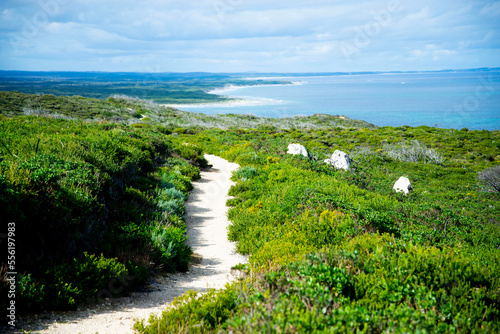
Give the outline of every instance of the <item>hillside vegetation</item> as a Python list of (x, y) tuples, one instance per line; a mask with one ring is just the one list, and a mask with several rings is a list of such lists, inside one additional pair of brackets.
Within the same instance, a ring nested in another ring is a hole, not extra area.
[[(500, 161), (500, 131), (475, 131), (416, 127), (378, 127), (343, 117), (320, 115), (282, 119), (271, 119), (234, 115), (209, 116), (167, 108), (148, 101), (118, 96), (104, 100), (12, 93), (2, 95), (0, 130), (0, 202), (2, 225), (16, 221), (20, 303), (27, 309), (66, 308), (104, 296), (122, 294), (143, 283), (152, 272), (187, 269), (190, 250), (184, 244), (183, 202), (194, 180), (206, 163), (201, 154), (215, 154), (241, 165), (232, 177), (236, 183), (230, 191), (229, 238), (237, 243), (238, 252), (250, 255), (250, 263), (238, 267), (246, 276), (225, 289), (200, 295), (190, 292), (176, 300), (174, 308), (135, 326), (139, 333), (207, 333), (414, 332), (441, 333), (500, 332), (500, 195), (495, 187)], [(354, 162), (350, 171), (337, 170), (322, 162), (338, 149), (347, 153)], [(401, 175), (410, 178), (414, 190), (407, 195), (393, 191), (392, 186)], [(300, 143), (308, 149), (309, 158), (287, 154), (289, 143)], [(42, 111), (29, 113), (28, 102)], [(109, 289), (112, 280), (127, 284), (115, 285)]]
[[(206, 167), (206, 162), (198, 150), (173, 143), (161, 128), (119, 125), (115, 123), (57, 119), (49, 117), (22, 116), (0, 119), (0, 219), (3, 226), (15, 224), (15, 269), (18, 273), (16, 301), (18, 313), (46, 309), (66, 309), (101, 298), (122, 295), (143, 284), (153, 272), (164, 271), (187, 270), (191, 250), (185, 245), (184, 202), (192, 188), (191, 180), (199, 177), (199, 167)], [(2, 296), (6, 296), (9, 285), (5, 279), (7, 271), (13, 271), (4, 261), (1, 268), (2, 282), (0, 288)], [(2, 307), (6, 307), (7, 299), (2, 297)]]
[[(176, 309), (151, 318), (149, 326), (137, 322), (136, 327), (140, 333), (173, 332), (269, 332), (273, 333), (348, 332), (486, 332), (500, 331), (500, 217), (498, 192), (478, 179), (479, 172), (498, 166), (500, 147), (500, 132), (437, 129), (427, 127), (374, 129), (333, 128), (328, 130), (207, 130), (177, 138), (242, 165), (233, 177), (237, 183), (229, 193), (235, 197), (228, 201), (231, 224), (229, 234), (240, 252), (250, 255), (250, 265), (240, 268), (247, 273), (247, 278), (228, 287), (225, 291), (202, 296), (188, 295), (178, 299)], [(336, 149), (346, 150), (355, 162), (351, 171), (339, 171), (321, 162)], [(402, 174), (410, 179), (415, 190), (408, 195), (393, 192), (392, 185)], [(286, 154), (288, 143), (302, 143), (308, 148), (310, 158)]]
[(286, 118), (266, 118), (249, 115), (237, 115), (233, 114), (219, 115), (207, 115), (200, 113), (188, 112), (161, 105), (152, 101), (120, 95), (113, 95), (105, 100), (86, 98), (79, 96), (56, 96), (48, 94), (27, 94), (16, 92), (0, 92), (0, 114), (8, 117), (24, 115), (47, 116), (54, 118), (96, 120), (107, 120), (127, 124), (139, 123), (153, 125), (162, 125), (171, 130), (182, 132), (190, 131), (189, 129), (217, 128), (222, 129), (237, 128), (282, 129), (318, 128), (325, 129), (333, 127), (343, 127), (358, 128), (362, 127), (375, 128), (375, 126), (364, 121), (353, 120), (344, 116), (316, 115), (305, 117), (298, 116)]

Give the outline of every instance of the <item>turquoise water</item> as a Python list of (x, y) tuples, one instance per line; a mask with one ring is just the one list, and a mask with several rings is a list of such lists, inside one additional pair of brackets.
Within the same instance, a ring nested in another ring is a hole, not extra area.
[(317, 113), (343, 115), (355, 119), (361, 119), (379, 126), (399, 126), (403, 125), (416, 126), (425, 125), (437, 127), (461, 129), (461, 128), (495, 130), (500, 130), (500, 71), (481, 71), (477, 72), (441, 72), (402, 74), (341, 75), (321, 77), (284, 77), (282, 79), (301, 82), (295, 85), (261, 86), (231, 89), (218, 93), (227, 96), (247, 99), (245, 103), (225, 105), (182, 106), (181, 109), (209, 114), (220, 114), (233, 113), (272, 117), (287, 117), (297, 115), (311, 115)]

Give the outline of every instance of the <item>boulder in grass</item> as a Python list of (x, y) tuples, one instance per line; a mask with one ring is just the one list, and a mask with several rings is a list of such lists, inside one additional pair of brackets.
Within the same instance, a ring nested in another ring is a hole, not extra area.
[(342, 169), (347, 171), (349, 170), (351, 165), (351, 161), (347, 154), (344, 152), (339, 150), (335, 150), (330, 159), (328, 159), (324, 160), (324, 162), (331, 165), (335, 168), (338, 169)]
[(400, 177), (396, 182), (393, 187), (393, 189), (397, 192), (403, 192), (406, 194), (407, 194), (413, 189), (411, 184), (408, 178), (406, 177)]
[(286, 153), (296, 155), (300, 154), (307, 158), (308, 157), (308, 153), (306, 149), (303, 145), (297, 144), (290, 144), (288, 147), (288, 152)]

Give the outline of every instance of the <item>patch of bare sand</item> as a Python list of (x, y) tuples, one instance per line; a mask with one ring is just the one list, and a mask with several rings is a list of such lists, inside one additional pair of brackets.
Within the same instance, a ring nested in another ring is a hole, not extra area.
[(227, 208), (225, 204), (228, 198), (227, 194), (232, 183), (229, 178), (238, 165), (212, 155), (206, 155), (207, 160), (214, 167), (201, 172), (201, 180), (194, 182), (194, 189), (190, 194), (189, 199), (186, 203), (187, 214), (186, 218), (188, 243), (192, 248), (198, 261), (192, 263), (187, 273), (178, 273), (162, 277), (155, 278), (154, 282), (149, 286), (151, 292), (136, 292), (127, 297), (104, 300), (101, 304), (82, 307), (73, 312), (55, 312), (45, 313), (22, 320), (21, 325), (24, 330), (36, 333), (67, 334), (80, 333), (84, 334), (97, 332), (100, 334), (133, 333), (133, 325), (137, 319), (147, 319), (151, 313), (159, 314), (178, 296), (191, 289), (202, 292), (212, 288), (219, 289), (234, 278), (231, 268), (238, 263), (245, 263), (247, 258), (234, 252), (235, 245), (227, 240)]

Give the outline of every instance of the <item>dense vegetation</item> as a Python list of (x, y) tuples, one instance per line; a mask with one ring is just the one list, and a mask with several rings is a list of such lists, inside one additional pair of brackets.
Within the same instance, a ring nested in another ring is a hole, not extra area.
[[(176, 300), (174, 309), (135, 325), (139, 333), (288, 332), (500, 332), (500, 220), (498, 184), (500, 153), (500, 131), (475, 131), (416, 127), (378, 127), (343, 117), (320, 115), (282, 119), (271, 119), (237, 115), (213, 116), (184, 112), (139, 99), (115, 96), (102, 100), (73, 97), (0, 92), (0, 218), (3, 224), (16, 221), (18, 245), (18, 296), (25, 309), (66, 308), (98, 298), (122, 294), (143, 283), (152, 271), (186, 270), (190, 251), (184, 244), (183, 202), (190, 188), (190, 180), (199, 177), (199, 168), (205, 165), (202, 152), (219, 155), (242, 166), (233, 176), (236, 185), (231, 188), (229, 236), (240, 252), (250, 255), (250, 264), (238, 266), (247, 276), (223, 290), (199, 295), (192, 291)], [(322, 162), (337, 149), (347, 152), (353, 161), (350, 171), (340, 171)], [(398, 177), (407, 176), (415, 189), (406, 196), (391, 189)], [(289, 143), (302, 143), (308, 150), (309, 158), (287, 154)]]
[[(199, 150), (174, 144), (165, 133), (166, 129), (143, 126), (127, 126), (106, 122), (71, 121), (46, 117), (25, 116), (0, 119), (0, 219), (4, 227), (11, 221), (15, 224), (17, 287), (16, 299), (18, 313), (54, 308), (61, 309), (71, 308), (94, 299), (121, 295), (144, 283), (152, 272), (186, 270), (191, 251), (185, 244), (184, 201), (192, 187), (191, 180), (199, 177), (199, 167), (207, 165)], [(1, 296), (6, 296), (8, 285), (5, 279), (7, 264), (2, 262)], [(6, 307), (7, 298), (2, 298), (2, 308)]]
[[(303, 332), (496, 332), (500, 330), (500, 217), (498, 192), (478, 178), (485, 170), (494, 171), (500, 159), (500, 132), (437, 129), (426, 127), (377, 128), (375, 129), (334, 128), (327, 130), (207, 130), (184, 136), (176, 140), (188, 141), (209, 152), (239, 163), (242, 167), (234, 174), (236, 185), (231, 188), (229, 238), (236, 241), (239, 252), (250, 254), (250, 265), (242, 267), (247, 273), (247, 278), (230, 286), (224, 291), (201, 296), (187, 295), (177, 301), (178, 308), (149, 319), (150, 325), (139, 322), (135, 326), (140, 333), (173, 332)], [(321, 162), (336, 149), (348, 152), (354, 162), (351, 172), (337, 170)], [(411, 180), (414, 190), (408, 196), (392, 191), (393, 183), (403, 174)], [(309, 158), (286, 154), (288, 143), (301, 143), (308, 148)]]

